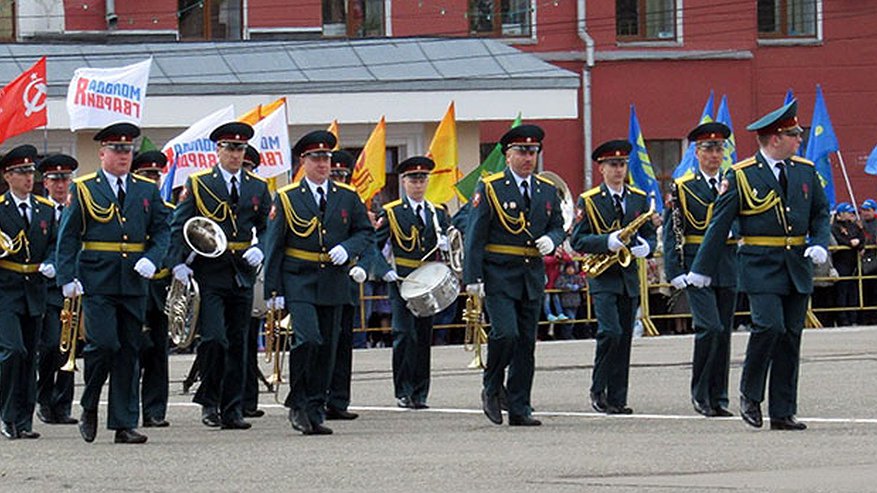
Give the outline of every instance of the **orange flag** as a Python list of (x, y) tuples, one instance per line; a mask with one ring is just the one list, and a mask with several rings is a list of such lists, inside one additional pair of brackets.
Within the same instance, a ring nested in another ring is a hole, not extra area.
[(254, 125), (265, 117), (269, 115), (286, 102), (285, 96), (267, 105), (258, 105), (254, 108), (238, 118), (238, 121), (246, 123), (250, 125)]
[(351, 183), (357, 190), (358, 194), (363, 202), (368, 202), (382, 189), (386, 181), (386, 125), (384, 115), (379, 122), (369, 137), (354, 166)]
[(455, 194), (454, 186), (463, 175), (458, 168), (458, 150), (455, 117), (455, 106), (453, 100), (437, 128), (426, 155), (435, 162), (436, 166), (430, 174), (430, 178), (426, 192), (426, 199), (436, 204), (442, 204), (451, 200)]

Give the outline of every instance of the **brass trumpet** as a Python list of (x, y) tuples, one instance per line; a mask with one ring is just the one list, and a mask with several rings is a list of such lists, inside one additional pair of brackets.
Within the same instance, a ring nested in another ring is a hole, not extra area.
[[(287, 338), (290, 333), (291, 317), (283, 319), (282, 310), (275, 308), (270, 308), (266, 315), (265, 332), (265, 360), (267, 364), (273, 361), (273, 368), (272, 373), (268, 380), (274, 390), (275, 397), (275, 401), (279, 402), (279, 393), (282, 382), (283, 367), (285, 358), (284, 355), (288, 342)], [(276, 299), (276, 293), (272, 293), (272, 300)], [(287, 321), (287, 327), (283, 327), (283, 321)], [(275, 306), (273, 301), (271, 306)]]
[(62, 310), (60, 315), (61, 323), (61, 331), (59, 347), (60, 352), (68, 354), (67, 362), (62, 366), (61, 371), (72, 372), (78, 371), (75, 364), (77, 340), (83, 337), (83, 319), (81, 313), (82, 296), (77, 295), (76, 296), (65, 298)]
[(482, 303), (482, 298), (475, 294), (468, 294), (465, 308), (463, 312), (463, 319), (466, 325), (464, 340), (464, 351), (474, 351), (474, 358), (467, 368), (476, 369), (485, 369), (486, 365), (482, 356), (482, 345), (487, 342), (487, 334), (484, 328), (484, 319)]

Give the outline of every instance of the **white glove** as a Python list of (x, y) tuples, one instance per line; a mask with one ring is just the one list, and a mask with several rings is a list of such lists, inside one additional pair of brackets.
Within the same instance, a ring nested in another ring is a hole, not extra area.
[(618, 252), (624, 245), (619, 238), (620, 230), (619, 231), (615, 231), (609, 234), (607, 245), (608, 249), (612, 252)]
[(688, 274), (681, 274), (671, 279), (670, 283), (675, 289), (680, 290), (684, 289), (688, 284), (686, 279)]
[(361, 284), (366, 280), (367, 276), (366, 271), (362, 267), (358, 266), (354, 266), (349, 272), (349, 276), (357, 283)]
[(535, 244), (541, 255), (548, 255), (554, 251), (555, 245), (552, 239), (546, 235), (543, 235), (536, 240)]
[(686, 282), (690, 285), (695, 287), (700, 288), (708, 287), (711, 283), (711, 277), (703, 275), (693, 272), (689, 272), (686, 277)]
[(256, 268), (263, 262), (264, 256), (260, 249), (256, 247), (251, 247), (245, 251), (242, 257), (251, 267)]
[(447, 236), (445, 235), (439, 235), (437, 241), (437, 245), (440, 251), (448, 252), (449, 250), (449, 241)]
[(466, 285), (466, 293), (468, 294), (475, 295), (480, 297), (484, 297), (484, 283), (473, 283)]
[(56, 275), (56, 271), (53, 265), (49, 263), (41, 263), (38, 269), (40, 273), (44, 276), (49, 279), (53, 279)]
[(331, 260), (334, 265), (341, 265), (345, 263), (348, 259), (348, 254), (342, 245), (337, 245), (329, 250), (328, 254)]
[(151, 279), (154, 275), (156, 271), (156, 267), (147, 257), (142, 257), (136, 262), (134, 266), (134, 270), (142, 277), (146, 279)]
[(84, 295), (84, 290), (81, 284), (78, 279), (74, 279), (74, 280), (66, 284), (62, 288), (62, 295), (66, 298), (71, 298), (71, 297)]
[(270, 310), (283, 310), (285, 307), (285, 298), (282, 296), (277, 296), (266, 299), (266, 308)]
[(399, 280), (399, 276), (395, 270), (389, 270), (388, 272), (383, 275), (382, 279), (386, 282), (394, 282), (398, 280)]
[(813, 264), (820, 265), (827, 261), (828, 255), (826, 249), (819, 245), (815, 245), (807, 248), (803, 254), (804, 258), (809, 257), (813, 263)]
[(640, 237), (637, 237), (638, 244), (630, 249), (631, 254), (635, 257), (639, 258), (643, 258), (647, 256), (651, 251), (647, 241)]
[(189, 286), (190, 279), (193, 275), (193, 270), (187, 265), (183, 263), (175, 266), (172, 270), (175, 279), (181, 282), (186, 286)]

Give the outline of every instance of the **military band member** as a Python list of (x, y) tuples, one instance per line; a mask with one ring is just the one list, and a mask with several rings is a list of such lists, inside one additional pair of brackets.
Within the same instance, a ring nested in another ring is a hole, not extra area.
[(797, 420), (797, 386), (801, 336), (812, 285), (812, 264), (826, 262), (829, 239), (828, 203), (813, 163), (795, 155), (801, 143), (802, 130), (797, 123), (797, 101), (792, 101), (748, 126), (747, 130), (756, 131), (760, 148), (756, 155), (734, 165), (728, 172), (707, 233), (686, 280), (696, 287), (708, 286), (717, 275), (721, 257), (714, 254), (723, 248), (733, 221), (737, 221), (742, 242), (738, 250), (738, 288), (749, 295), (752, 323), (741, 380), (741, 414), (746, 424), (761, 428), (763, 421), (760, 404), (764, 398), (766, 381), (770, 372), (769, 411), (771, 429), (803, 430), (807, 425)]
[(55, 277), (54, 245), (56, 230), (53, 205), (49, 200), (32, 194), (37, 149), (30, 145), (21, 145), (8, 152), (0, 161), (0, 169), (10, 189), (0, 197), (0, 230), (3, 234), (0, 244), (0, 304), (3, 308), (3, 315), (0, 319), (0, 433), (7, 439), (33, 439), (41, 437), (32, 427), (36, 398), (35, 387), (37, 368), (37, 350), (43, 315), (46, 311), (47, 280)]
[(82, 295), (86, 345), (84, 352), (85, 366), (85, 387), (81, 401), (83, 412), (78, 426), (85, 442), (92, 442), (96, 437), (101, 390), (108, 377), (110, 382), (107, 428), (115, 430), (115, 443), (144, 443), (148, 437), (135, 431), (139, 418), (138, 385), (141, 336), (148, 296), (148, 280), (153, 277), (165, 256), (168, 242), (167, 211), (154, 182), (130, 173), (134, 140), (141, 130), (131, 123), (117, 123), (102, 129), (93, 138), (100, 143), (100, 170), (76, 179), (70, 189), (71, 201), (62, 216), (57, 245), (58, 282), (64, 296)]
[(603, 178), (601, 185), (585, 192), (578, 198), (576, 219), (571, 240), (573, 250), (588, 254), (615, 254), (626, 247), (634, 258), (626, 268), (616, 263), (598, 276), (587, 278), (598, 325), (594, 365), (589, 396), (592, 407), (598, 412), (610, 414), (632, 414), (632, 410), (627, 404), (631, 342), (634, 322), (639, 303), (640, 288), (637, 259), (646, 257), (654, 250), (656, 238), (652, 222), (648, 220), (626, 246), (620, 236), (621, 230), (650, 209), (650, 201), (644, 192), (627, 184), (628, 162), (632, 144), (625, 140), (612, 140), (602, 144), (593, 151), (592, 158), (598, 165)]
[(688, 141), (694, 142), (698, 166), (694, 172), (676, 180), (674, 184), (674, 205), (665, 211), (663, 235), (665, 273), (675, 289), (685, 289), (691, 310), (695, 335), (690, 393), (695, 412), (708, 417), (733, 415), (728, 409), (728, 380), (731, 336), (736, 300), (736, 239), (730, 238), (712, 254), (720, 258), (716, 273), (710, 286), (701, 288), (687, 285), (685, 280), (713, 214), (714, 203), (717, 199), (721, 182), (720, 169), (723, 160), (725, 140), (730, 136), (730, 128), (719, 122), (710, 122), (699, 125), (688, 134)]
[[(171, 245), (169, 256), (175, 278), (187, 284), (192, 276), (200, 287), (199, 331), (201, 340), (197, 350), (202, 382), (192, 400), (202, 406), (202, 422), (205, 426), (226, 429), (249, 429), (252, 425), (243, 419), (243, 399), (245, 363), (245, 343), (250, 324), (255, 274), (263, 259), (263, 238), (270, 201), (266, 180), (242, 168), (247, 142), (253, 135), (253, 128), (245, 123), (231, 122), (218, 126), (209, 137), (216, 145), (219, 164), (209, 169), (192, 174), (187, 180), (184, 197), (176, 208), (171, 225)], [(196, 216), (206, 217), (219, 225), (228, 240), (227, 251), (215, 258), (196, 255), (183, 239), (183, 228), (187, 220)], [(253, 244), (254, 231), (258, 242)]]
[(542, 257), (551, 253), (564, 239), (563, 220), (556, 188), (547, 180), (534, 174), (545, 133), (539, 126), (522, 125), (508, 131), (500, 140), (508, 165), (506, 170), (484, 178), (473, 196), (465, 237), (464, 282), (468, 293), (484, 297), (485, 307), (491, 321), (488, 343), (487, 367), (483, 374), (482, 406), (487, 419), (496, 424), (502, 424), (500, 396), (504, 383), (507, 388), (509, 422), (510, 426), (539, 426), (542, 422), (532, 417), (531, 392), (534, 373), (534, 354), (537, 325), (544, 295), (545, 273)]
[[(47, 305), (40, 336), (37, 390), (37, 417), (43, 422), (49, 424), (77, 424), (78, 420), (71, 416), (74, 387), (74, 373), (60, 370), (68, 356), (59, 351), (61, 326), (60, 315), (63, 304), (63, 298), (59, 287), (52, 280), (47, 287)], [(43, 186), (52, 205), (56, 227), (60, 222), (73, 172), (78, 168), (77, 159), (64, 154), (55, 154), (41, 160), (38, 167), (42, 177)]]
[[(374, 248), (368, 248), (357, 263), (358, 265), (351, 269), (350, 300), (342, 306), (340, 330), (333, 368), (328, 391), (325, 416), (327, 420), (352, 420), (357, 418), (358, 414), (347, 410), (351, 397), (352, 360), (353, 344), (353, 327), (360, 291), (360, 283), (365, 282), (369, 268), (368, 262), (374, 252)], [(346, 184), (350, 184), (351, 174), (355, 161), (351, 154), (343, 150), (332, 151), (330, 177), (333, 181)]]
[[(140, 355), (142, 423), (144, 427), (166, 427), (170, 425), (166, 419), (168, 401), (168, 387), (169, 383), (168, 372), (168, 319), (164, 311), (171, 279), (170, 270), (162, 258), (162, 263), (157, 266), (159, 269), (150, 281), (142, 344)], [(132, 161), (131, 171), (134, 175), (146, 178), (154, 182), (158, 186), (160, 175), (167, 162), (165, 154), (157, 150), (140, 152)], [(162, 206), (166, 208), (166, 213), (170, 219), (174, 208), (173, 204), (162, 202)]]
[(289, 418), (293, 428), (307, 435), (332, 433), (331, 429), (323, 425), (328, 385), (338, 338), (341, 308), (349, 299), (347, 263), (373, 244), (375, 231), (368, 219), (365, 207), (351, 186), (329, 180), (332, 150), (337, 142), (335, 136), (326, 131), (314, 131), (300, 138), (292, 150), (305, 168), (305, 178), (279, 190), (274, 200), (269, 220), (266, 264), (265, 295), (269, 308), (281, 309), (285, 306), (290, 312), (295, 338), (289, 354), (290, 391), (284, 404), (290, 408)]
[(378, 250), (382, 250), (389, 240), (394, 258), (394, 266), (389, 265), (382, 254), (376, 257), (374, 273), (388, 283), (392, 310), (393, 346), (393, 377), (396, 402), (400, 408), (426, 409), (430, 380), (430, 351), (432, 340), (433, 316), (418, 317), (409, 310), (404, 299), (400, 296), (398, 283), (426, 261), (435, 259), (438, 250), (448, 251), (448, 240), (445, 233), (450, 223), (448, 215), (443, 206), (437, 206), (424, 199), (430, 172), (436, 164), (427, 157), (416, 156), (405, 160), (396, 166), (396, 171), (401, 177), (403, 193), (401, 198), (385, 205), (377, 223), (376, 242)]

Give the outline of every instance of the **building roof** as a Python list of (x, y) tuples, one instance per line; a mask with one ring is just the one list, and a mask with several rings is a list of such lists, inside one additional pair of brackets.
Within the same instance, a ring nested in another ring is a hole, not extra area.
[(495, 40), (475, 38), (388, 38), (390, 39), (181, 43), (91, 44), (0, 44), (0, 81), (12, 80), (43, 55), (47, 56), (47, 72), (50, 97), (64, 96), (75, 69), (82, 67), (117, 67), (138, 62), (149, 56), (153, 57), (148, 93), (152, 96), (251, 94), (324, 93), (541, 89), (575, 89), (581, 84), (577, 75)]

